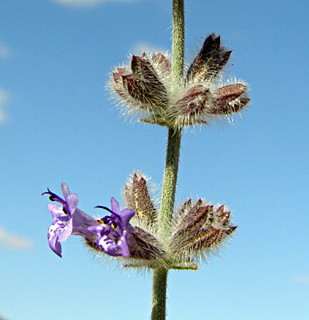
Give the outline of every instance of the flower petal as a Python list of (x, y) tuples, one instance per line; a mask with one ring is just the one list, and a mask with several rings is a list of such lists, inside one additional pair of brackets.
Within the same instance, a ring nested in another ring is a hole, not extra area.
[(76, 209), (77, 209), (78, 201), (78, 196), (75, 194), (72, 193), (70, 194), (65, 197), (67, 204), (68, 207), (71, 215), (73, 215)]
[(64, 222), (59, 220), (56, 220), (50, 227), (48, 231), (48, 239), (50, 248), (59, 256), (62, 257), (61, 252), (61, 246), (60, 242), (66, 241), (71, 234), (72, 230), (72, 222), (70, 219), (68, 222)]
[(47, 207), (49, 211), (52, 215), (54, 219), (58, 219), (62, 218), (65, 219), (69, 219), (68, 214), (64, 212), (63, 207), (52, 203), (49, 203), (47, 206)]
[(58, 256), (62, 258), (61, 250), (62, 251), (61, 245), (58, 241), (58, 238), (56, 234), (54, 234), (50, 236), (48, 234), (48, 239), (49, 245), (52, 251), (58, 255)]
[(124, 231), (120, 239), (117, 244), (122, 256), (127, 257), (127, 258), (130, 257), (130, 253), (129, 248), (127, 241), (127, 233), (128, 232)]
[(122, 210), (119, 214), (121, 221), (121, 222), (123, 229), (126, 229), (128, 227), (130, 219), (134, 216), (135, 212), (133, 210), (129, 209), (125, 209), (123, 210)]
[(111, 201), (111, 209), (113, 212), (118, 214), (120, 211), (120, 209), (118, 201), (114, 198), (112, 196)]
[(57, 221), (58, 229), (57, 231), (58, 237), (59, 242), (63, 242), (67, 240), (72, 233), (72, 227), (73, 229), (72, 220), (71, 218), (68, 222)]
[(61, 187), (64, 198), (66, 198), (70, 193), (68, 186), (66, 183), (61, 183)]

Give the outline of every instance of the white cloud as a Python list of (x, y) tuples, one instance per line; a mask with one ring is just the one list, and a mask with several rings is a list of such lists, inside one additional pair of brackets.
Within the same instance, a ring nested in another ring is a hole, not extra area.
[(6, 90), (0, 88), (0, 124), (4, 122), (6, 120), (6, 116), (3, 110), (4, 107), (8, 100), (9, 96)]
[(7, 59), (11, 56), (11, 52), (8, 46), (5, 45), (0, 43), (0, 58), (1, 60), (5, 60)]
[(154, 46), (146, 42), (138, 42), (140, 43), (136, 43), (133, 48), (132, 51), (133, 54), (140, 54), (144, 52), (146, 53), (151, 52), (156, 52), (167, 53), (167, 50), (165, 50), (161, 48)]
[(293, 280), (294, 283), (305, 285), (309, 285), (309, 275), (305, 275), (297, 274), (298, 275), (294, 275), (292, 280)]
[(53, 1), (60, 4), (73, 7), (92, 7), (105, 2), (132, 2), (137, 0), (51, 0)]
[(29, 239), (25, 238), (22, 237), (16, 234), (11, 233), (7, 231), (2, 227), (0, 227), (0, 247), (5, 247), (11, 249), (29, 249), (33, 247), (33, 241)]

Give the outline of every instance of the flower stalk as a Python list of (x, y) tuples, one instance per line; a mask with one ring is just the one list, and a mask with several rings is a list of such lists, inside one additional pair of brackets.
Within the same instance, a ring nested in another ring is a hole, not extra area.
[(225, 80), (222, 74), (232, 52), (221, 44), (221, 38), (214, 33), (206, 37), (202, 47), (191, 64), (185, 67), (187, 73), (184, 77), (184, 47), (185, 41), (184, 18), (184, 0), (173, 0), (173, 34), (172, 57), (165, 53), (156, 52), (138, 55), (132, 55), (129, 63), (114, 68), (108, 84), (124, 114), (137, 114), (141, 122), (168, 127), (166, 158), (161, 199), (159, 208), (148, 178), (140, 171), (134, 172), (124, 186), (124, 193), (126, 208), (121, 210), (118, 201), (111, 197), (111, 209), (105, 206), (95, 206), (106, 211), (110, 214), (98, 219), (93, 218), (78, 208), (78, 196), (70, 192), (66, 184), (62, 183), (63, 198), (48, 190), (42, 194), (48, 195), (52, 202), (47, 207), (52, 216), (53, 221), (48, 231), (49, 246), (58, 256), (62, 258), (62, 244), (72, 235), (81, 236), (87, 245), (99, 255), (107, 255), (118, 261), (124, 268), (145, 268), (153, 271), (152, 303), (151, 320), (166, 320), (166, 299), (168, 271), (172, 269), (181, 270), (197, 270), (199, 261), (204, 260), (226, 243), (236, 229), (231, 220), (231, 211), (223, 204), (212, 204), (203, 197), (197, 200), (187, 199), (179, 208), (174, 209), (180, 154), (182, 127), (201, 125), (209, 125), (212, 119), (228, 118), (242, 111), (250, 101), (247, 94), (247, 83), (237, 80)]
[[(161, 237), (165, 237), (167, 232), (169, 223), (173, 212), (177, 181), (179, 162), (181, 139), (181, 129), (168, 128), (168, 137), (166, 159), (162, 192), (160, 218)], [(184, 27), (184, 0), (173, 0), (173, 35), (172, 58), (172, 86), (174, 89), (181, 85), (183, 81), (184, 53), (185, 36)], [(154, 269), (153, 274), (152, 308), (151, 316), (151, 320), (165, 320), (166, 316), (166, 300), (167, 282), (168, 270), (164, 268), (157, 269)]]

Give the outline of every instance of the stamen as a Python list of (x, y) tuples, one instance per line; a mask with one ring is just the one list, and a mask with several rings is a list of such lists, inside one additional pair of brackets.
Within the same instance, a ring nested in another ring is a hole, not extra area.
[(110, 212), (110, 213), (114, 215), (121, 220), (119, 215), (114, 212), (110, 209), (104, 206), (95, 206), (95, 208), (98, 208), (106, 210)]

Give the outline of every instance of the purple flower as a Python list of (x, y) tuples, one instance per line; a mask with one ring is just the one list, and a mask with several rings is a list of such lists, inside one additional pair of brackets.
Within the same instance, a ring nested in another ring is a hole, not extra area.
[(109, 255), (113, 256), (117, 256), (130, 257), (130, 252), (127, 237), (129, 233), (133, 233), (133, 228), (129, 222), (135, 213), (133, 210), (127, 209), (120, 211), (119, 204), (114, 198), (111, 198), (111, 210), (106, 207), (98, 206), (98, 208), (102, 208), (108, 210), (111, 214), (110, 216), (106, 216), (99, 220), (98, 219), (99, 224), (89, 227), (88, 230), (96, 234), (97, 238), (95, 242), (99, 249)]
[(59, 256), (62, 257), (61, 252), (61, 246), (60, 242), (66, 241), (71, 234), (81, 236), (90, 241), (94, 240), (93, 234), (87, 229), (91, 226), (97, 224), (97, 221), (82, 211), (77, 208), (78, 200), (78, 196), (70, 192), (66, 184), (62, 182), (61, 186), (64, 198), (64, 200), (49, 190), (42, 194), (48, 194), (51, 201), (59, 202), (61, 205), (51, 203), (46, 206), (52, 215), (53, 221), (48, 231), (48, 239), (50, 248)]

